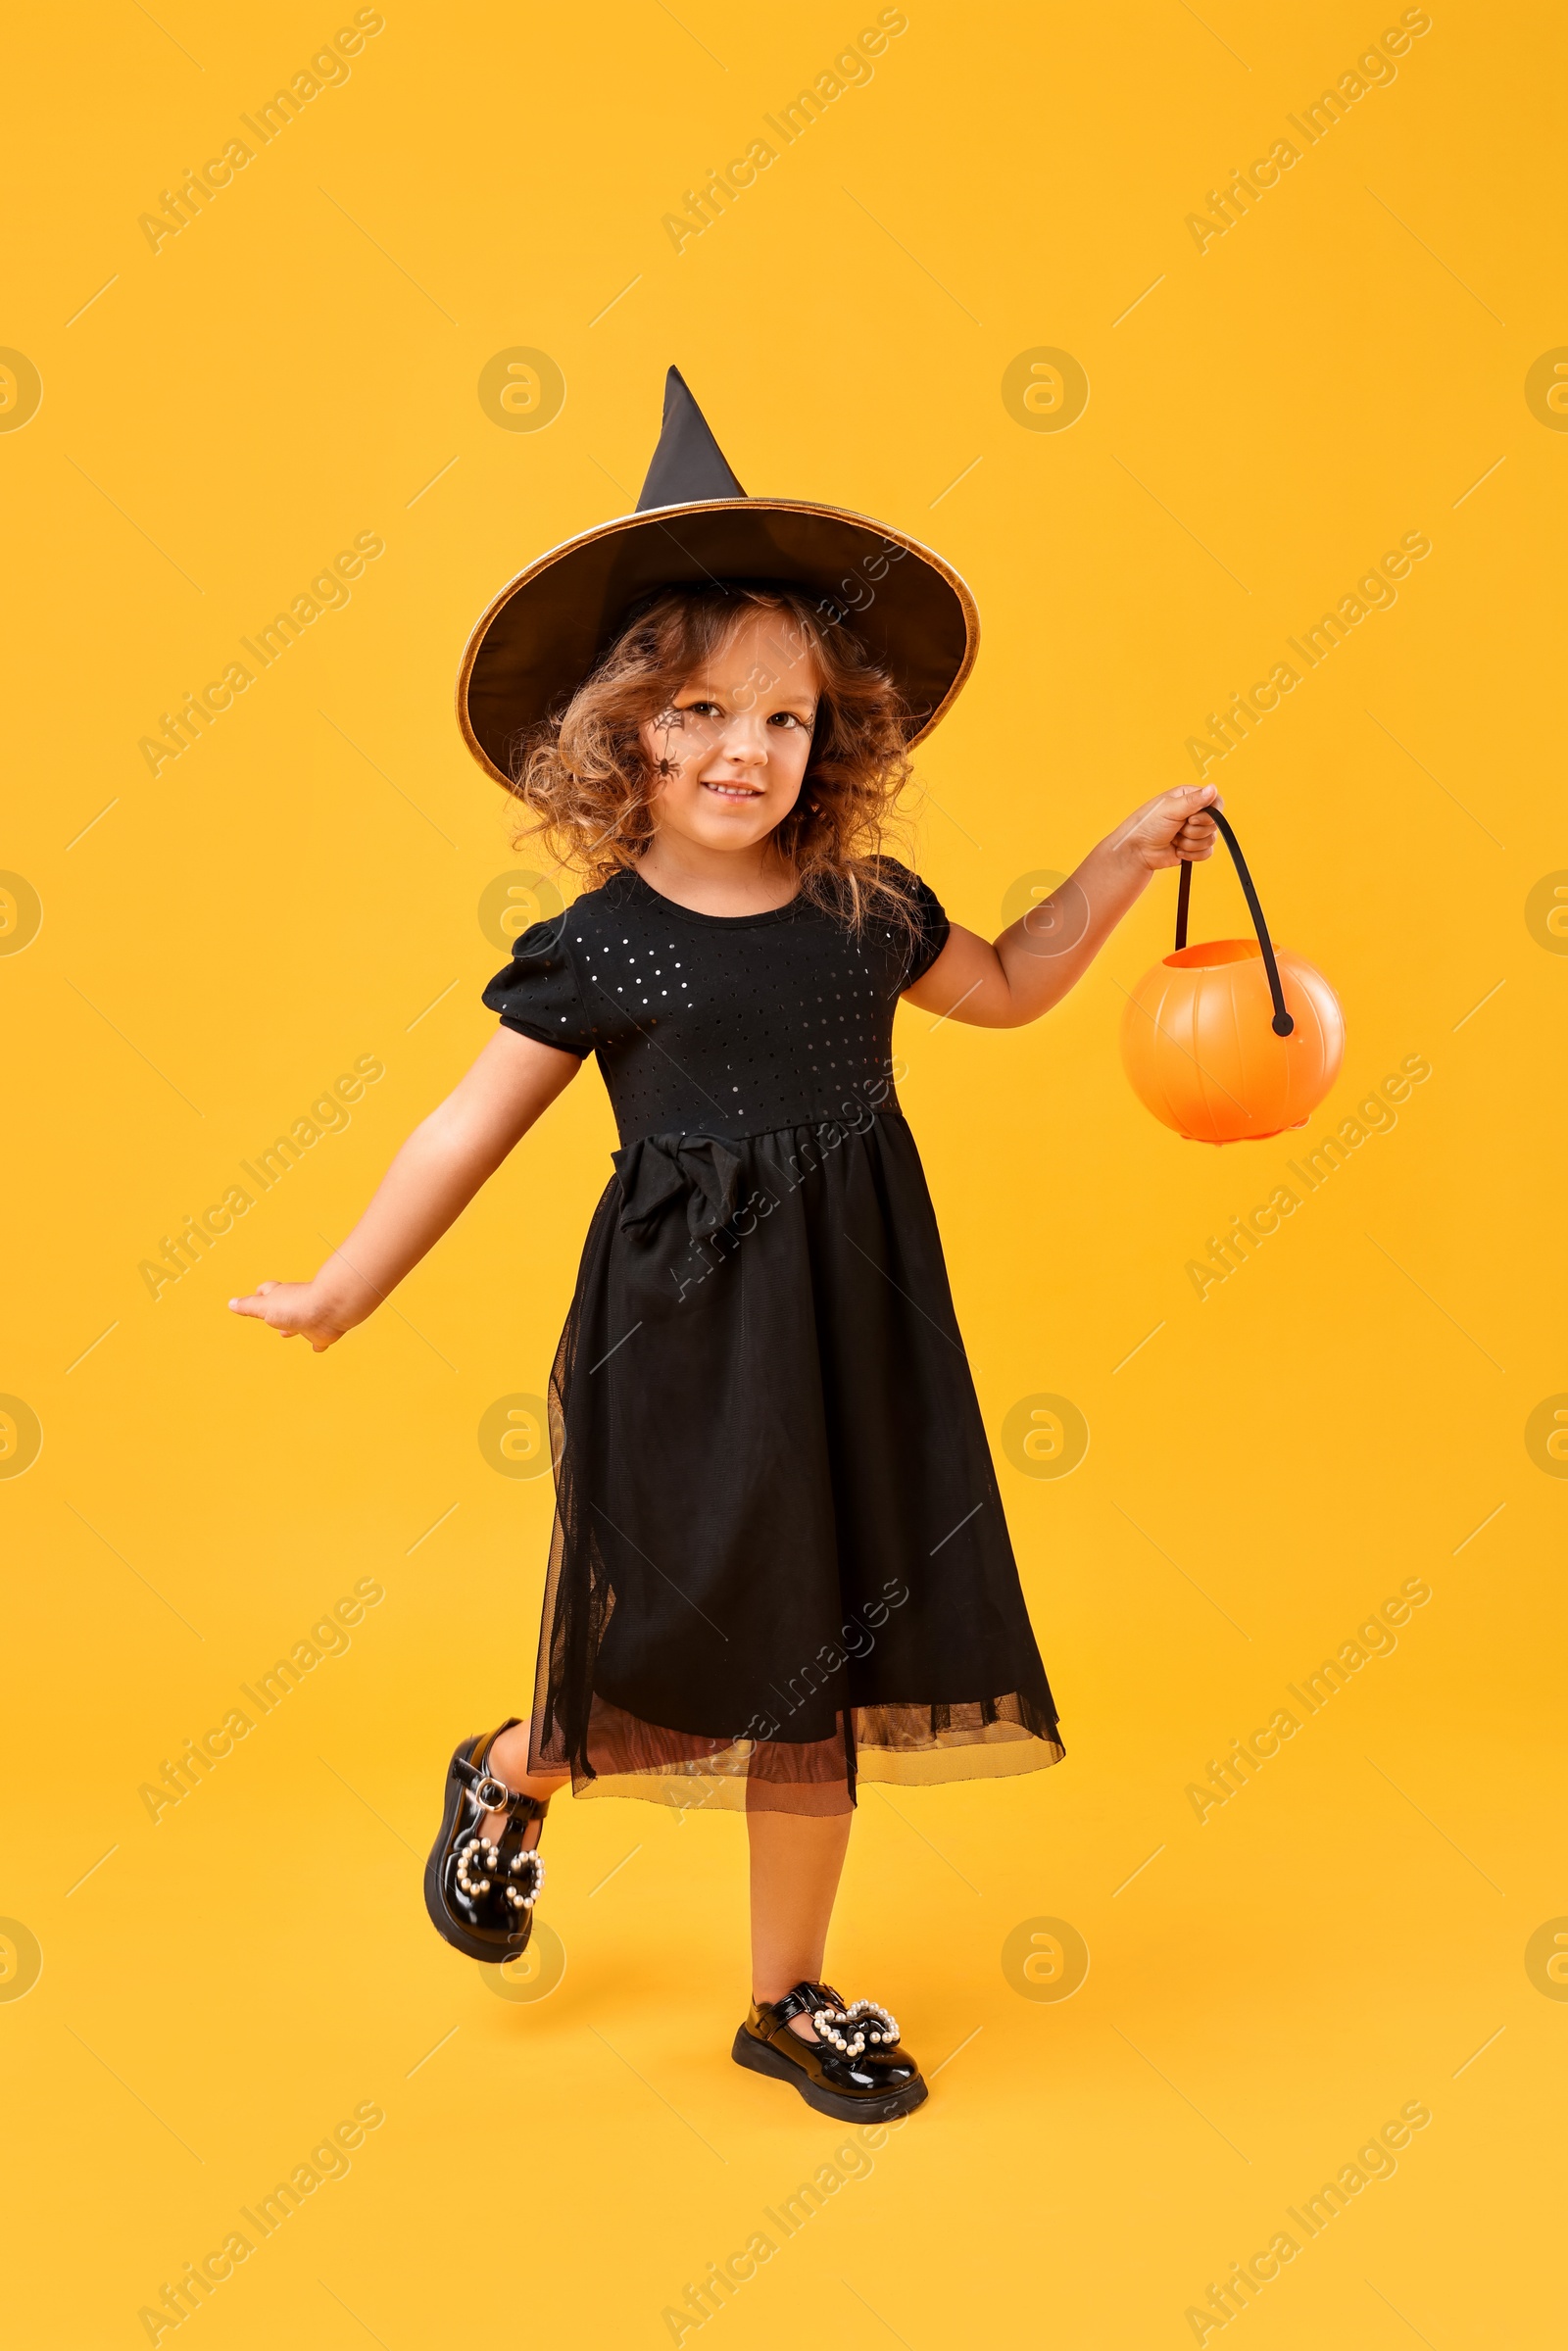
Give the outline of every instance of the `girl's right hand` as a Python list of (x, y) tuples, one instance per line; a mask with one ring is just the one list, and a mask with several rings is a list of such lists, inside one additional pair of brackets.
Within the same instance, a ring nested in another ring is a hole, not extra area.
[(305, 1337), (315, 1352), (322, 1352), (371, 1314), (456, 1219), (517, 1142), (582, 1066), (577, 1055), (502, 1027), (492, 1036), (453, 1094), (421, 1122), (401, 1148), (360, 1222), (306, 1284), (262, 1280), (250, 1296), (228, 1299), (229, 1310), (263, 1322), (286, 1338)]
[(262, 1320), (286, 1338), (301, 1336), (308, 1338), (315, 1352), (322, 1351), (343, 1336), (350, 1325), (342, 1319), (341, 1307), (334, 1309), (317, 1283), (290, 1283), (269, 1280), (261, 1282), (252, 1295), (227, 1300), (231, 1311)]

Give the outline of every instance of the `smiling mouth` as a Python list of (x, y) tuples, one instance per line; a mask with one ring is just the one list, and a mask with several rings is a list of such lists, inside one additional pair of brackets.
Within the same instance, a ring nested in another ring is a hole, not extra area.
[(703, 788), (718, 796), (733, 800), (749, 800), (762, 797), (761, 788), (752, 786), (736, 781), (716, 781), (704, 779)]

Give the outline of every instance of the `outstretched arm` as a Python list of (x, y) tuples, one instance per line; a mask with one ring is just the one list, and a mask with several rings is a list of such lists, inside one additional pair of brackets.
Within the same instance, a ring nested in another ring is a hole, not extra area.
[(1063, 885), (992, 943), (955, 924), (936, 962), (905, 995), (916, 1006), (974, 1025), (1010, 1028), (1036, 1019), (1066, 996), (1157, 869), (1211, 857), (1218, 830), (1203, 810), (1220, 803), (1216, 786), (1208, 785), (1169, 790), (1133, 812), (1108, 837), (1098, 844)]
[(445, 1232), (523, 1135), (564, 1090), (581, 1066), (577, 1057), (502, 1027), (488, 1042), (454, 1091), (405, 1141), (357, 1226), (308, 1283), (262, 1281), (252, 1296), (228, 1300), (231, 1310), (263, 1321), (286, 1337), (302, 1335), (320, 1352), (369, 1314)]

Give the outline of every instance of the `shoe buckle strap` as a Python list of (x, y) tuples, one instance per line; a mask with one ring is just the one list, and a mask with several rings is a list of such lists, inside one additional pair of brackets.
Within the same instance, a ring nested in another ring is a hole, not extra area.
[(832, 1987), (823, 1984), (802, 1981), (771, 2006), (778, 2021), (786, 2025), (796, 2017), (811, 2014), (824, 2007), (841, 2008), (841, 1997)]
[(542, 1820), (549, 1804), (523, 1792), (512, 1790), (489, 1771), (458, 1758), (453, 1768), (481, 1811), (499, 1812), (530, 1821), (536, 1817)]

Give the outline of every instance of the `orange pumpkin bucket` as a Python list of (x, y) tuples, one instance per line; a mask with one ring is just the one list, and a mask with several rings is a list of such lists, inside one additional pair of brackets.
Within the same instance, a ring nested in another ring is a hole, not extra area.
[(1345, 1042), (1344, 1012), (1326, 977), (1303, 957), (1272, 944), (1247, 864), (1228, 820), (1213, 807), (1206, 808), (1228, 845), (1253, 920), (1256, 939), (1226, 939), (1190, 947), (1186, 943), (1193, 867), (1189, 859), (1180, 867), (1175, 951), (1144, 975), (1125, 1005), (1120, 1047), (1129, 1081), (1149, 1111), (1186, 1139), (1213, 1144), (1259, 1140), (1301, 1125), (1333, 1085), (1342, 1064)]

